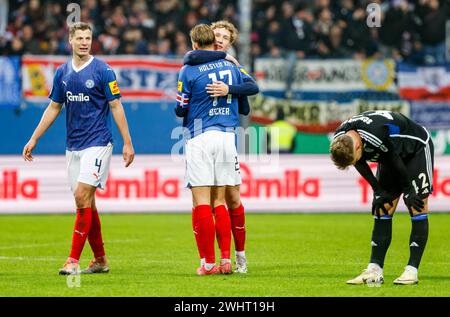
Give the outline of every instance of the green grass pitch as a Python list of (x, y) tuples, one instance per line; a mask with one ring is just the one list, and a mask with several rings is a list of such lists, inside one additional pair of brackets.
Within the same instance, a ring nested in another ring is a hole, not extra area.
[[(411, 224), (408, 215), (404, 213), (397, 214), (394, 218), (392, 243), (387, 255), (384, 271), (385, 284), (380, 287), (357, 286), (345, 285), (346, 280), (356, 276), (366, 266), (370, 256), (370, 242), (373, 219), (367, 214), (247, 214), (247, 244), (246, 249), (249, 271), (248, 275), (195, 276), (195, 270), (199, 263), (189, 214), (133, 214), (101, 215), (106, 251), (110, 261), (111, 273), (80, 276), (80, 287), (67, 287), (67, 277), (58, 276), (58, 271), (68, 255), (74, 219), (74, 215), (0, 215), (0, 296), (115, 296), (176, 297), (229, 296), (246, 297), (361, 296), (450, 296), (450, 214), (430, 214), (430, 235), (419, 273), (419, 284), (412, 286), (396, 286), (391, 283), (403, 270), (409, 255), (408, 241)], [(81, 258), (82, 269), (87, 265), (93, 255), (87, 243)]]

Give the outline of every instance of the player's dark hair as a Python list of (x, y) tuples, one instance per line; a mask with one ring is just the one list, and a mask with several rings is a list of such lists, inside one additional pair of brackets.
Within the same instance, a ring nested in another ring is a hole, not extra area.
[(330, 155), (333, 162), (338, 168), (343, 170), (348, 168), (353, 162), (355, 153), (354, 152), (354, 146), (353, 139), (348, 135), (344, 134), (335, 138), (331, 144), (330, 149)]
[(215, 41), (215, 37), (214, 33), (212, 29), (209, 25), (203, 24), (199, 24), (192, 28), (190, 32), (190, 37), (192, 42), (197, 44), (200, 48), (203, 48), (214, 45)]
[(90, 24), (83, 22), (77, 22), (70, 26), (69, 30), (69, 34), (70, 38), (72, 38), (77, 30), (90, 30), (92, 34), (92, 32), (93, 30)]

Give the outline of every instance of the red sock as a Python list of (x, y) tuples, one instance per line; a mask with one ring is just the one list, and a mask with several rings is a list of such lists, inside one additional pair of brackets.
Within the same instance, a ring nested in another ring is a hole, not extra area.
[(81, 208), (77, 210), (72, 241), (72, 246), (70, 254), (70, 257), (79, 260), (82, 251), (87, 237), (91, 227), (92, 219), (92, 208)]
[(193, 228), (195, 236), (200, 257), (203, 258), (204, 256), (206, 263), (215, 263), (215, 252), (214, 247), (215, 233), (214, 222), (212, 214), (211, 206), (207, 205), (198, 205), (193, 212)]
[(93, 209), (92, 212), (92, 222), (90, 230), (88, 236), (88, 240), (95, 257), (96, 258), (105, 256), (104, 246), (102, 238), (101, 228), (101, 224), (97, 209)]
[(218, 243), (221, 251), (221, 259), (230, 259), (231, 235), (231, 227), (230, 216), (225, 206), (221, 205), (214, 208), (215, 222), (215, 226)]
[(205, 256), (203, 248), (199, 247), (201, 246), (200, 238), (195, 228), (195, 221), (196, 219), (195, 208), (192, 208), (192, 226), (195, 238), (199, 253), (201, 259), (204, 258), (205, 258)]
[(231, 224), (232, 230), (235, 246), (235, 250), (238, 251), (244, 251), (246, 235), (245, 226), (245, 219), (244, 208), (242, 204), (242, 202), (239, 207), (233, 210), (230, 210), (231, 218)]

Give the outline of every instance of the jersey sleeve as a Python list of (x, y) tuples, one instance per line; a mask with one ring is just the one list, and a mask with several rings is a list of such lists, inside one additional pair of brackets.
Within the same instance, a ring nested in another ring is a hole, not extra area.
[(248, 115), (250, 112), (250, 106), (249, 101), (247, 96), (239, 96), (238, 99), (238, 110), (239, 114), (246, 115)]
[(229, 85), (229, 93), (236, 95), (239, 95), (248, 96), (257, 94), (259, 92), (259, 88), (256, 83), (253, 79), (243, 78), (243, 84), (239, 85)]
[(249, 79), (254, 82), (254, 81), (253, 77), (249, 75), (247, 71), (246, 71), (242, 65), (240, 66), (238, 66), (238, 68), (240, 72), (242, 75), (242, 77), (244, 81)]
[(189, 52), (185, 54), (183, 61), (184, 65), (197, 65), (206, 63), (221, 59), (225, 59), (226, 55), (226, 53), (221, 51), (215, 51), (199, 50), (195, 50)]
[(62, 79), (62, 72), (61, 68), (58, 68), (56, 72), (53, 80), (53, 84), (51, 92), (48, 98), (55, 102), (60, 104), (64, 103), (64, 95)]
[(358, 133), (364, 141), (370, 144), (371, 146), (380, 150), (380, 152), (385, 153), (389, 152), (394, 149), (389, 137), (387, 128), (380, 120), (374, 121), (370, 123), (358, 122), (355, 128)]
[(345, 121), (341, 123), (341, 124), (336, 130), (334, 134), (333, 139), (337, 138), (337, 137), (342, 135), (344, 134), (351, 129), (348, 120)]
[(191, 89), (189, 80), (188, 75), (188, 69), (187, 67), (183, 67), (180, 72), (178, 78), (177, 92), (176, 105), (177, 108), (188, 108), (191, 95)]
[(102, 87), (107, 100), (110, 101), (117, 99), (122, 97), (117, 82), (116, 76), (114, 72), (111, 67), (108, 66), (103, 72), (102, 77), (102, 83), (103, 87)]

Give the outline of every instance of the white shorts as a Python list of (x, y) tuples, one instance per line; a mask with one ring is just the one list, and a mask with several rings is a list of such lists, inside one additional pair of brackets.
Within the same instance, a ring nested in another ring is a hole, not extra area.
[(190, 188), (198, 186), (223, 186), (228, 185), (233, 186), (241, 184), (241, 178), (240, 169), (235, 142), (235, 134), (232, 132), (226, 132), (215, 130), (211, 130), (203, 133), (187, 141), (185, 149), (186, 155), (186, 187)]
[(98, 146), (90, 147), (80, 151), (66, 151), (66, 162), (69, 179), (72, 192), (75, 192), (78, 182), (90, 185), (103, 189), (105, 188), (108, 176), (113, 147), (111, 143), (106, 146)]

